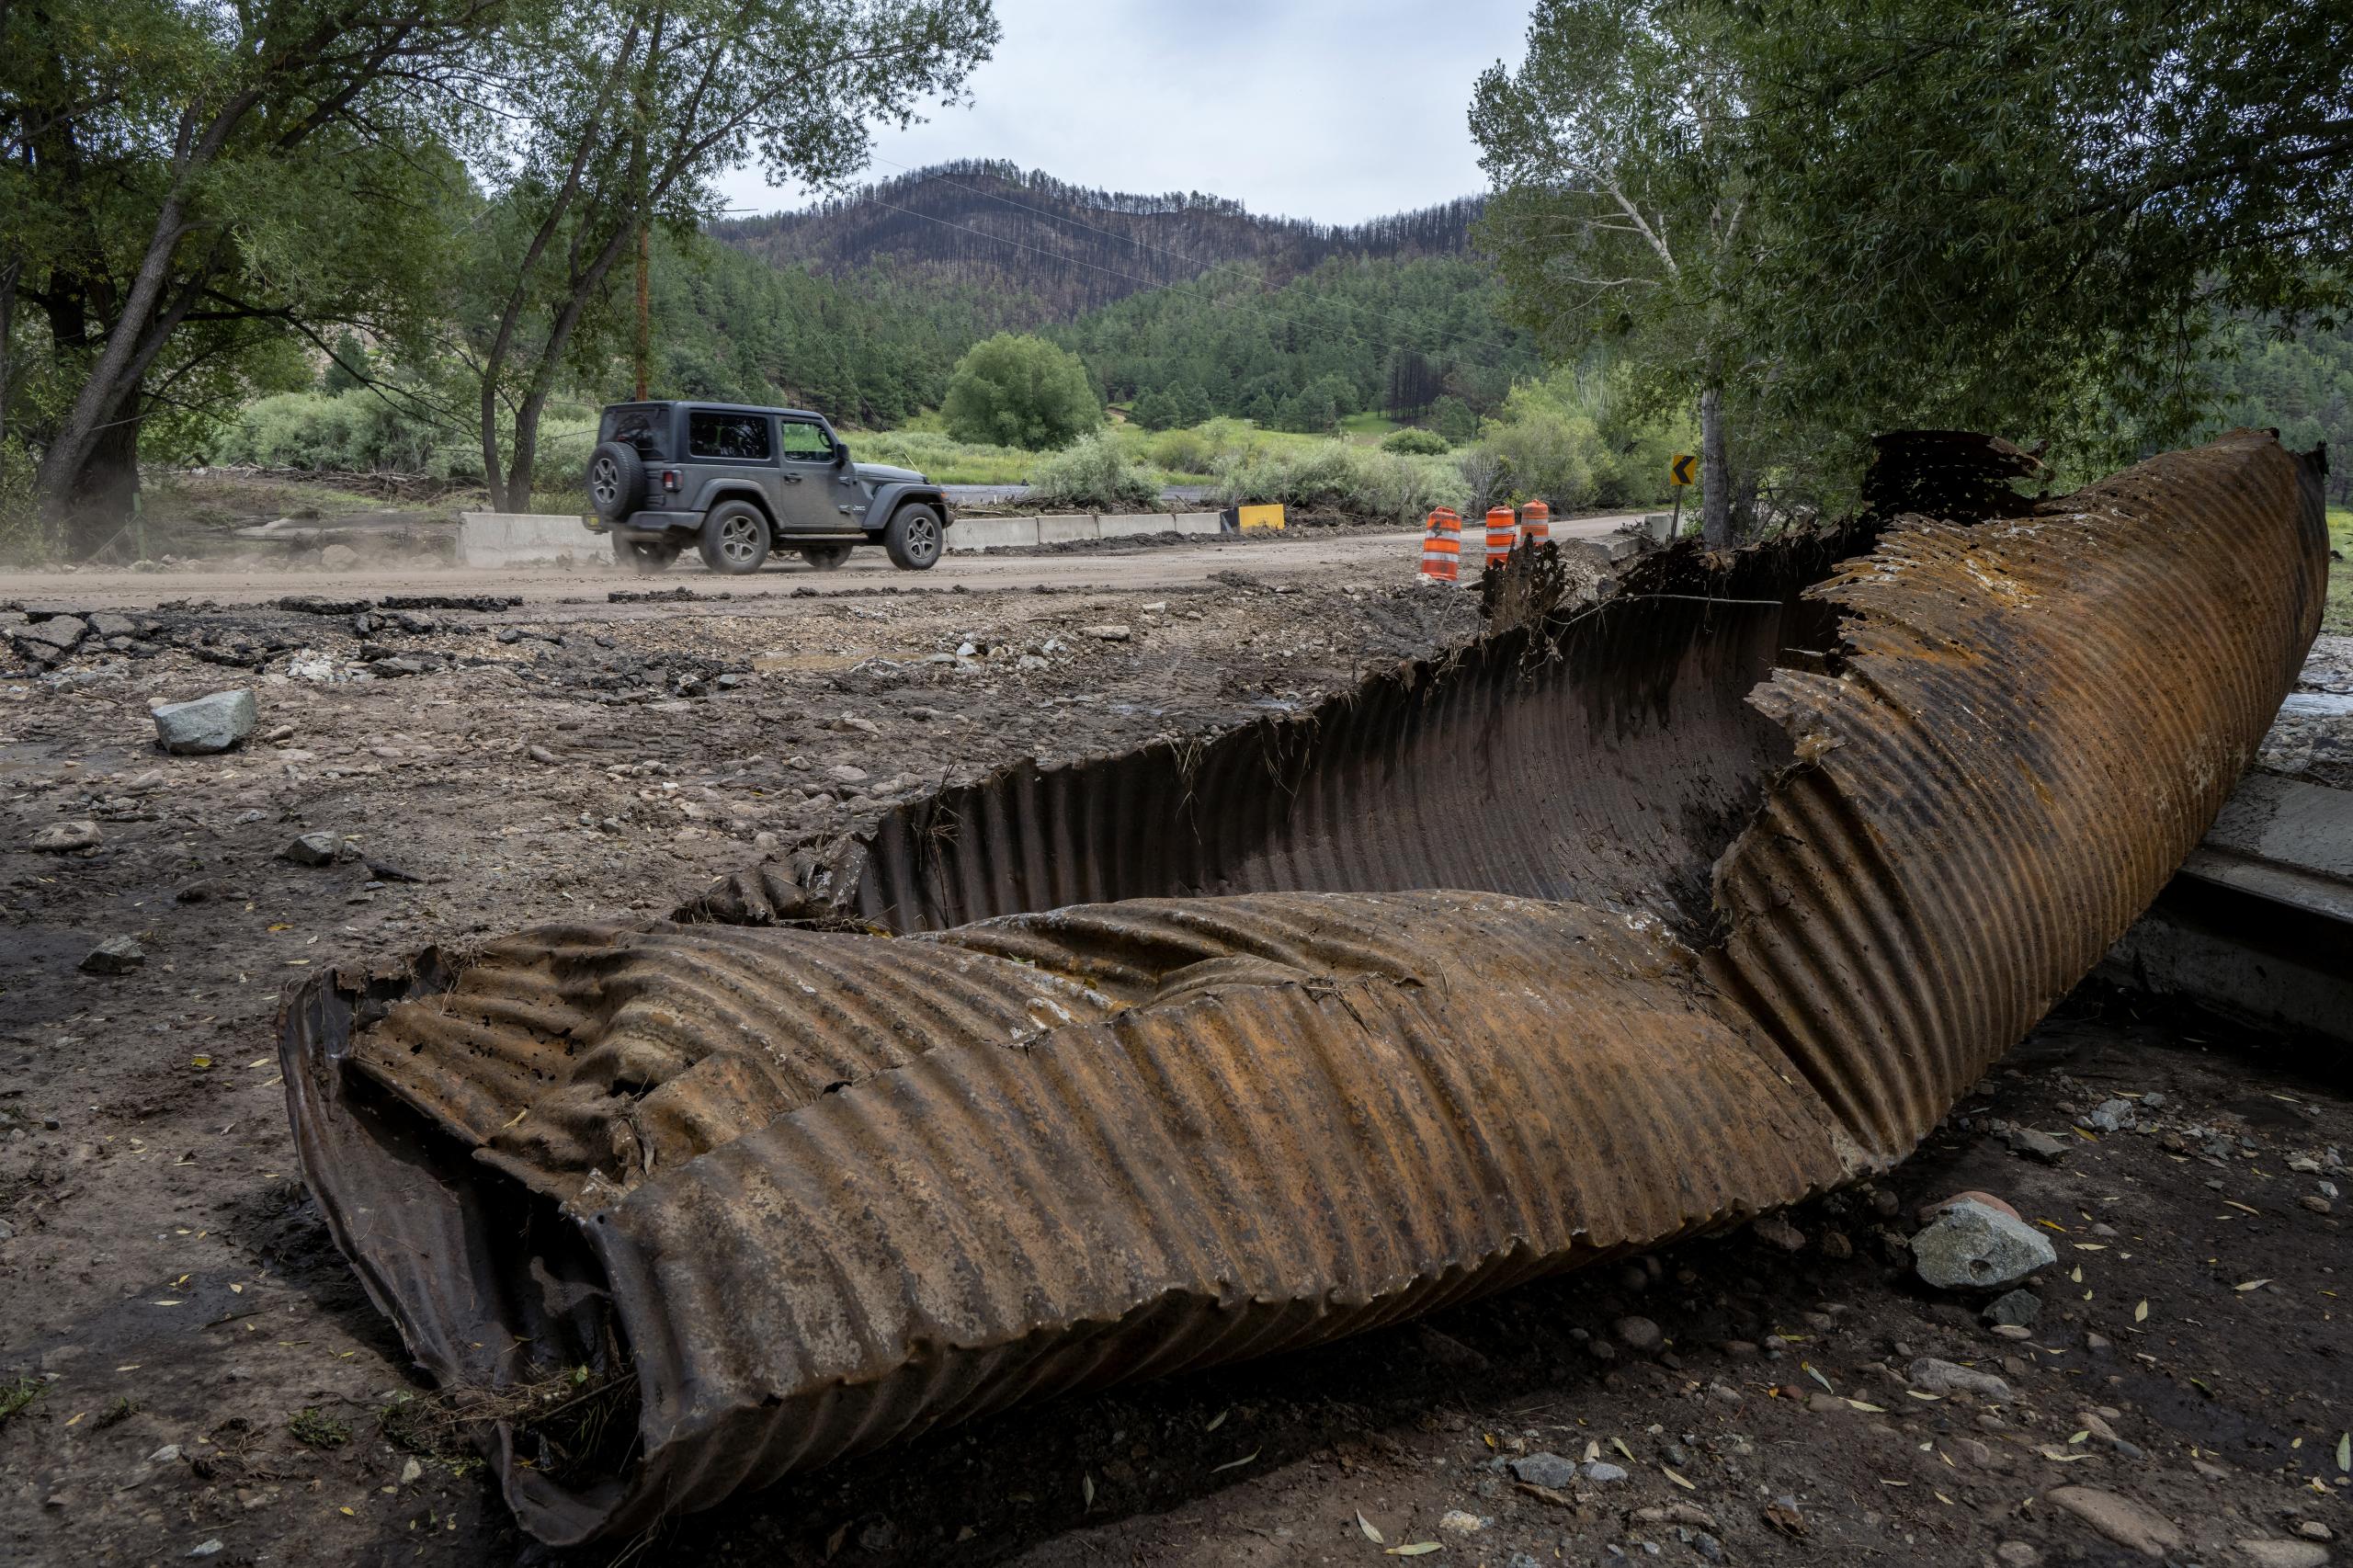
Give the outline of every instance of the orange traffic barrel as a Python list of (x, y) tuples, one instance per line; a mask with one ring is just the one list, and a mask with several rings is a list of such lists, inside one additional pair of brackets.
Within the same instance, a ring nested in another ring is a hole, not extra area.
[(1541, 499), (1534, 499), (1524, 504), (1520, 510), (1519, 538), (1521, 542), (1529, 546), (1549, 541), (1549, 505)]
[(1461, 518), (1453, 510), (1441, 507), (1429, 513), (1419, 571), (1421, 575), (1443, 582), (1459, 581), (1459, 567)]
[(1485, 563), (1488, 569), (1501, 568), (1518, 540), (1518, 521), (1513, 509), (1506, 506), (1489, 509), (1486, 515), (1486, 548)]

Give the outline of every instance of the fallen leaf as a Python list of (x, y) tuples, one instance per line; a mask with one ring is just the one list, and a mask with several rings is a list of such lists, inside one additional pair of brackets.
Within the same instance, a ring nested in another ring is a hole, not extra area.
[(2234, 1200), (2223, 1199), (2227, 1205), (2252, 1215), (2260, 1215), (2260, 1210), (2251, 1206)]
[(1523, 1482), (1515, 1482), (1516, 1488), (1550, 1504), (1565, 1507), (1573, 1507), (1576, 1506), (1574, 1499), (1562, 1493), (1537, 1483)]
[(1083, 1506), (1091, 1507), (1096, 1489), (1090, 1473), (1082, 1471)]
[(1247, 1464), (1259, 1457), (1260, 1449), (1254, 1449), (1248, 1454), (1237, 1460), (1211, 1467), (1210, 1474)]
[(1358, 1511), (1356, 1516), (1357, 1522), (1362, 1534), (1375, 1545), (1385, 1545), (1385, 1539), (1380, 1530), (1374, 1526)]
[(1835, 1390), (1827, 1379), (1817, 1369), (1812, 1367), (1809, 1363), (1801, 1362), (1802, 1369), (1805, 1371), (1826, 1391), (1835, 1393)]
[(1884, 1413), (1886, 1407), (1881, 1406), (1859, 1400), (1849, 1398), (1846, 1401), (1854, 1410), (1866, 1413)]
[(1935, 1402), (1940, 1400), (1942, 1396), (1935, 1393), (1915, 1390), (1907, 1389), (1904, 1391), (1907, 1396), (1925, 1402)]
[(1611, 1445), (1626, 1459), (1632, 1462), (1634, 1457), (1622, 1439), (1613, 1437), (1610, 1440)]
[(2243, 1293), (2254, 1290), (2271, 1282), (2270, 1278), (2257, 1278), (2237, 1284), (2234, 1288), (2234, 1291)]
[(1423, 1555), (1441, 1550), (1440, 1543), (1434, 1541), (1423, 1541), (1389, 1548), (1383, 1555), (1405, 1557)]
[(2336, 1451), (2336, 1462), (2341, 1472), (2353, 1471), (2353, 1433), (2341, 1434)]
[(1689, 1491), (1697, 1491), (1696, 1486), (1683, 1476), (1672, 1469), (1662, 1466), (1662, 1472), (1673, 1483)]
[(1204, 1433), (1215, 1430), (1224, 1423), (1231, 1412), (1231, 1406), (1222, 1411), (1203, 1426)]
[(2143, 1300), (2136, 1306), (2134, 1312), (2134, 1322), (2143, 1323), (2147, 1320), (2149, 1313), (2149, 1305), (2146, 1300)]
[(2107, 1244), (2097, 1243), (2084, 1243), (2078, 1242), (2071, 1244), (2076, 1250), (2094, 1251), (2107, 1250)]

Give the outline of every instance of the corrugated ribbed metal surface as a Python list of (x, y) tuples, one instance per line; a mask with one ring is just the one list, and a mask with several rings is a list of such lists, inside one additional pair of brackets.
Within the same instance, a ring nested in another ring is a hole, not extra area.
[[(2316, 625), (2325, 553), (2313, 474), (2262, 437), (2154, 460), (2024, 518), (1962, 527), (1907, 518), (1808, 602), (1820, 545), (1754, 552), (1723, 575), (1676, 556), (1629, 583), (1645, 599), (1371, 684), (1299, 725), (1261, 727), (1190, 769), (1164, 750), (954, 794), (955, 831), (910, 812), (865, 861), (721, 890), (708, 912), (756, 923), (790, 908), (862, 909), (918, 937), (662, 924), (527, 933), (462, 963), (427, 953), (412, 974), (322, 976), (291, 1000), (282, 1046), (303, 1165), (343, 1247), (437, 1378), (499, 1383), (585, 1363), (634, 1401), (634, 1442), (597, 1460), (551, 1466), (530, 1428), (501, 1429), (499, 1465), (523, 1523), (550, 1541), (579, 1541), (1021, 1398), (1304, 1345), (1779, 1204), (1899, 1157), (2142, 908), (2211, 818), (2279, 701)], [(1548, 776), (1567, 783), (1540, 812), (1508, 803)], [(1469, 891), (1387, 891), (1454, 879)]]

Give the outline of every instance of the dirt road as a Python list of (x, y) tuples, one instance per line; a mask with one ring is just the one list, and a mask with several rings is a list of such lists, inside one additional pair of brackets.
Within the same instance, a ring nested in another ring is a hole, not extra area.
[[(914, 592), (1023, 590), (1042, 586), (1114, 590), (1171, 588), (1211, 582), (1221, 572), (1241, 571), (1270, 578), (1296, 578), (1334, 573), (1371, 574), (1393, 583), (1412, 574), (1419, 559), (1417, 531), (1315, 531), (1293, 537), (1210, 539), (1180, 545), (1020, 552), (951, 553), (926, 574), (896, 573), (879, 551), (860, 550), (840, 569), (821, 573), (800, 562), (779, 563), (750, 578), (714, 578), (689, 557), (660, 578), (642, 579), (618, 568), (516, 568), (490, 571), (369, 569), (338, 572), (220, 571), (26, 573), (0, 574), (0, 602), (18, 601), (29, 608), (66, 605), (90, 609), (137, 609), (179, 599), (205, 599), (222, 604), (261, 604), (295, 593), (334, 597), (452, 593), (516, 596), (534, 605), (623, 588), (691, 587), (699, 592), (725, 591), (740, 601), (818, 594), (860, 594), (887, 588)], [(1600, 517), (1555, 522), (1556, 539), (1598, 538), (1615, 531), (1624, 517)], [(1480, 551), (1467, 542), (1462, 559), (1473, 576)]]

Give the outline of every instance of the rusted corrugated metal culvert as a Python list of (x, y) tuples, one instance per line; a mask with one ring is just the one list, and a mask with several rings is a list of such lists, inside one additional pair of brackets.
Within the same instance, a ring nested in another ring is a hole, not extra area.
[(1306, 716), (1045, 774), (1023, 767), (898, 812), (852, 855), (746, 872), (675, 922), (542, 928), (389, 973), (322, 975), (290, 1000), (281, 1043), (302, 1165), (343, 1250), (436, 1381), (475, 1388), (529, 1386), (587, 1367), (586, 1400), (499, 1427), (495, 1460), (520, 1520), (547, 1541), (576, 1543), (1015, 1401), (1308, 1345), (1785, 1204), (1897, 1161), (2130, 924), (2206, 828), (2256, 747), (2317, 628), (2325, 565), (2317, 462), (2246, 431), (2054, 500), (1985, 506), (1987, 462), (2028, 459), (1945, 439), (1891, 495), (1953, 495), (1956, 518), (1904, 514), (1714, 562), (1678, 550), (1647, 562), (1600, 608), (1500, 630), (1440, 660), (1380, 676)]

